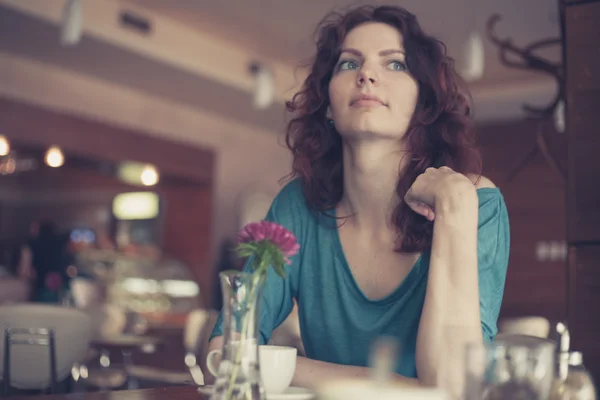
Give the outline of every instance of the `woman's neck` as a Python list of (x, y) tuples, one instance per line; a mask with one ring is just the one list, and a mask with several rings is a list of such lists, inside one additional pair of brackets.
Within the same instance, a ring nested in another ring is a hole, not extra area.
[(348, 221), (362, 230), (366, 233), (382, 232), (391, 230), (391, 215), (398, 203), (396, 192), (397, 183), (401, 172), (410, 158), (401, 143), (397, 140), (368, 140), (362, 141), (344, 142), (343, 153), (344, 183), (344, 193), (338, 209), (340, 211), (339, 216), (353, 215)]

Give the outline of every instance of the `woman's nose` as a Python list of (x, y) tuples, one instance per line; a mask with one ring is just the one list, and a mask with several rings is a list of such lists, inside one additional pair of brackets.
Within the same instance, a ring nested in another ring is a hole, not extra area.
[(362, 87), (363, 86), (368, 83), (372, 85), (376, 84), (377, 82), (375, 75), (371, 69), (369, 69), (365, 68), (365, 69), (360, 70), (358, 75), (357, 78), (357, 84)]

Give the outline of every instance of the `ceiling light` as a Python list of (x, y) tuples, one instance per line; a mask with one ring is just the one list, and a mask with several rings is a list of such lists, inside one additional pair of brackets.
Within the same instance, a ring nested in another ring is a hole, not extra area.
[(253, 107), (259, 110), (267, 109), (273, 103), (275, 94), (275, 86), (273, 73), (267, 68), (257, 63), (253, 63), (250, 67), (250, 70), (254, 77)]
[(72, 46), (77, 44), (80, 42), (82, 34), (82, 27), (83, 13), (81, 0), (67, 0), (64, 6), (63, 11), (60, 39), (61, 46)]
[(0, 156), (5, 156), (9, 154), (10, 152), (10, 144), (8, 140), (4, 135), (0, 135)]
[(141, 181), (143, 185), (148, 186), (152, 186), (157, 184), (159, 180), (159, 174), (157, 170), (154, 166), (150, 165), (146, 165), (143, 169), (141, 175)]
[(45, 155), (45, 163), (49, 166), (55, 168), (61, 167), (64, 163), (64, 156), (60, 148), (56, 146), (51, 146), (47, 151)]
[(160, 179), (160, 175), (156, 167), (150, 164), (145, 164), (137, 162), (126, 161), (119, 164), (117, 172), (118, 177), (123, 181), (129, 184), (139, 186), (139, 185), (150, 186), (156, 185)]
[(464, 52), (462, 61), (463, 67), (460, 75), (468, 82), (477, 80), (483, 78), (485, 61), (484, 44), (483, 39), (479, 33), (473, 30), (468, 37), (464, 47)]
[(157, 194), (152, 192), (131, 192), (127, 193), (121, 193), (114, 198), (112, 208), (114, 216), (119, 220), (143, 220), (156, 218), (159, 213), (159, 198)]

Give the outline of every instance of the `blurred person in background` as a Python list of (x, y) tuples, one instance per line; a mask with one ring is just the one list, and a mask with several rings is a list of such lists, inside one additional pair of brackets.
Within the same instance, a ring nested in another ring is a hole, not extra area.
[(68, 278), (66, 271), (67, 267), (71, 264), (71, 258), (68, 251), (68, 235), (62, 235), (58, 233), (56, 225), (54, 221), (48, 220), (40, 223), (38, 233), (29, 240), (28, 246), (31, 250), (33, 268), (35, 272), (35, 278), (33, 288), (33, 301), (54, 303), (59, 301), (60, 292), (66, 285)]

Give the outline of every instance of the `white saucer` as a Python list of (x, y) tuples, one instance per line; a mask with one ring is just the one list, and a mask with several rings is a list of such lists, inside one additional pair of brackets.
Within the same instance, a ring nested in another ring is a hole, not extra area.
[[(288, 387), (283, 393), (277, 394), (267, 394), (267, 400), (311, 400), (315, 398), (315, 394), (308, 389), (296, 387)], [(203, 394), (210, 396), (214, 390), (213, 385), (207, 385), (198, 387), (198, 391)]]
[(203, 385), (205, 386), (200, 386), (197, 388), (198, 392), (208, 396), (212, 395), (214, 389), (213, 385)]
[(267, 394), (267, 400), (310, 400), (316, 397), (315, 393), (306, 388), (294, 387), (288, 387), (283, 393), (279, 394)]

